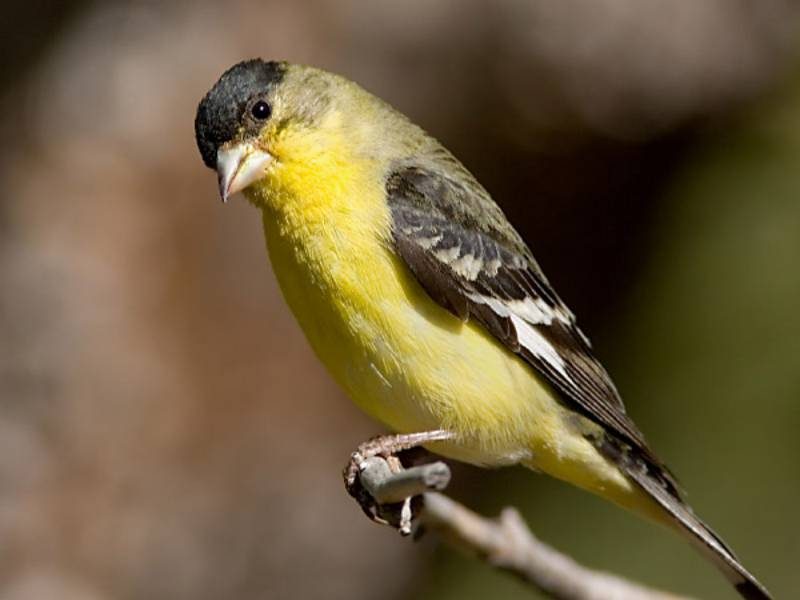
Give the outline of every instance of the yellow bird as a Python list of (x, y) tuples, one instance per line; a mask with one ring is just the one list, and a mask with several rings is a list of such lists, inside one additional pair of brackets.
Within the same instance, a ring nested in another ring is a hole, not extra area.
[(240, 191), (261, 211), (268, 252), (283, 295), (318, 357), (336, 380), (362, 409), (400, 434), (415, 434), (426, 446), (447, 457), (483, 466), (521, 464), (571, 483), (679, 531), (717, 565), (742, 596), (750, 600), (771, 598), (765, 588), (742, 566), (728, 546), (691, 512), (666, 466), (656, 457), (629, 416), (608, 374), (593, 355), (589, 342), (534, 260), (531, 251), (484, 188), (447, 149), (393, 108), (347, 79), (312, 67), (256, 59), (240, 63), (227, 70), (199, 104), (195, 123), (197, 143), (205, 165), (217, 171), (222, 199)]

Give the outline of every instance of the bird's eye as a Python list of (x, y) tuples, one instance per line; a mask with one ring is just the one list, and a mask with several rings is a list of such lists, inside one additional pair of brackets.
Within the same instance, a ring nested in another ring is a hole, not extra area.
[(268, 119), (271, 113), (271, 109), (268, 103), (262, 100), (255, 103), (251, 109), (251, 113), (254, 118), (258, 120), (263, 120)]

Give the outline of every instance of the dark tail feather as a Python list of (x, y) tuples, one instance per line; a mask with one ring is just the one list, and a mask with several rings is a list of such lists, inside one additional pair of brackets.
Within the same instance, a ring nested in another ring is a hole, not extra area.
[(696, 516), (686, 504), (674, 495), (648, 471), (643, 469), (627, 469), (628, 476), (674, 518), (676, 528), (705, 556), (718, 567), (725, 576), (734, 586), (740, 595), (747, 600), (772, 600), (770, 594), (762, 584), (742, 566), (730, 548), (707, 526)]

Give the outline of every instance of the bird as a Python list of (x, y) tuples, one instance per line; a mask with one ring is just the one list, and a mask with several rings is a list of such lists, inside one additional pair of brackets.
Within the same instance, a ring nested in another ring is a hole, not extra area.
[(196, 142), (204, 164), (216, 172), (223, 202), (239, 191), (260, 211), (271, 265), (283, 296), (318, 358), (357, 406), (395, 432), (449, 458), (488, 468), (520, 464), (577, 486), (679, 532), (716, 565), (744, 599), (769, 600), (769, 591), (742, 565), (728, 545), (694, 514), (671, 472), (655, 454), (629, 415), (609, 374), (595, 356), (590, 342), (542, 271), (529, 248), (484, 187), (450, 151), (399, 111), (347, 78), (316, 68), (282, 61), (253, 59), (240, 62), (225, 71), (198, 105), (195, 121)]

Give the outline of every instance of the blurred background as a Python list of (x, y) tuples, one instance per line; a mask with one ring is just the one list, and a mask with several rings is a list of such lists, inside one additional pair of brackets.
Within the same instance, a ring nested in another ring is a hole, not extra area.
[[(217, 197), (215, 176), (201, 164), (192, 133), (196, 104), (225, 68), (248, 56), (306, 62), (342, 73), (386, 99), (438, 137), (476, 173), (522, 231), (557, 289), (577, 314), (622, 391), (630, 412), (690, 493), (689, 500), (780, 599), (800, 591), (800, 434), (800, 6), (791, 0), (558, 0), (237, 1), (201, 2), (31, 2), (6, 5), (0, 28), (0, 401), (0, 596), (6, 600), (248, 599), (263, 598), (459, 599), (536, 597), (519, 583), (430, 540), (415, 544), (367, 522), (342, 489), (340, 469), (357, 443), (383, 430), (352, 408), (316, 362), (280, 297), (265, 257), (259, 217), (241, 198), (223, 207)], [(733, 593), (715, 570), (675, 536), (558, 482), (517, 469), (487, 472), (458, 469), (452, 495), (488, 515), (514, 503), (540, 537), (587, 564), (698, 598), (733, 598)]]

